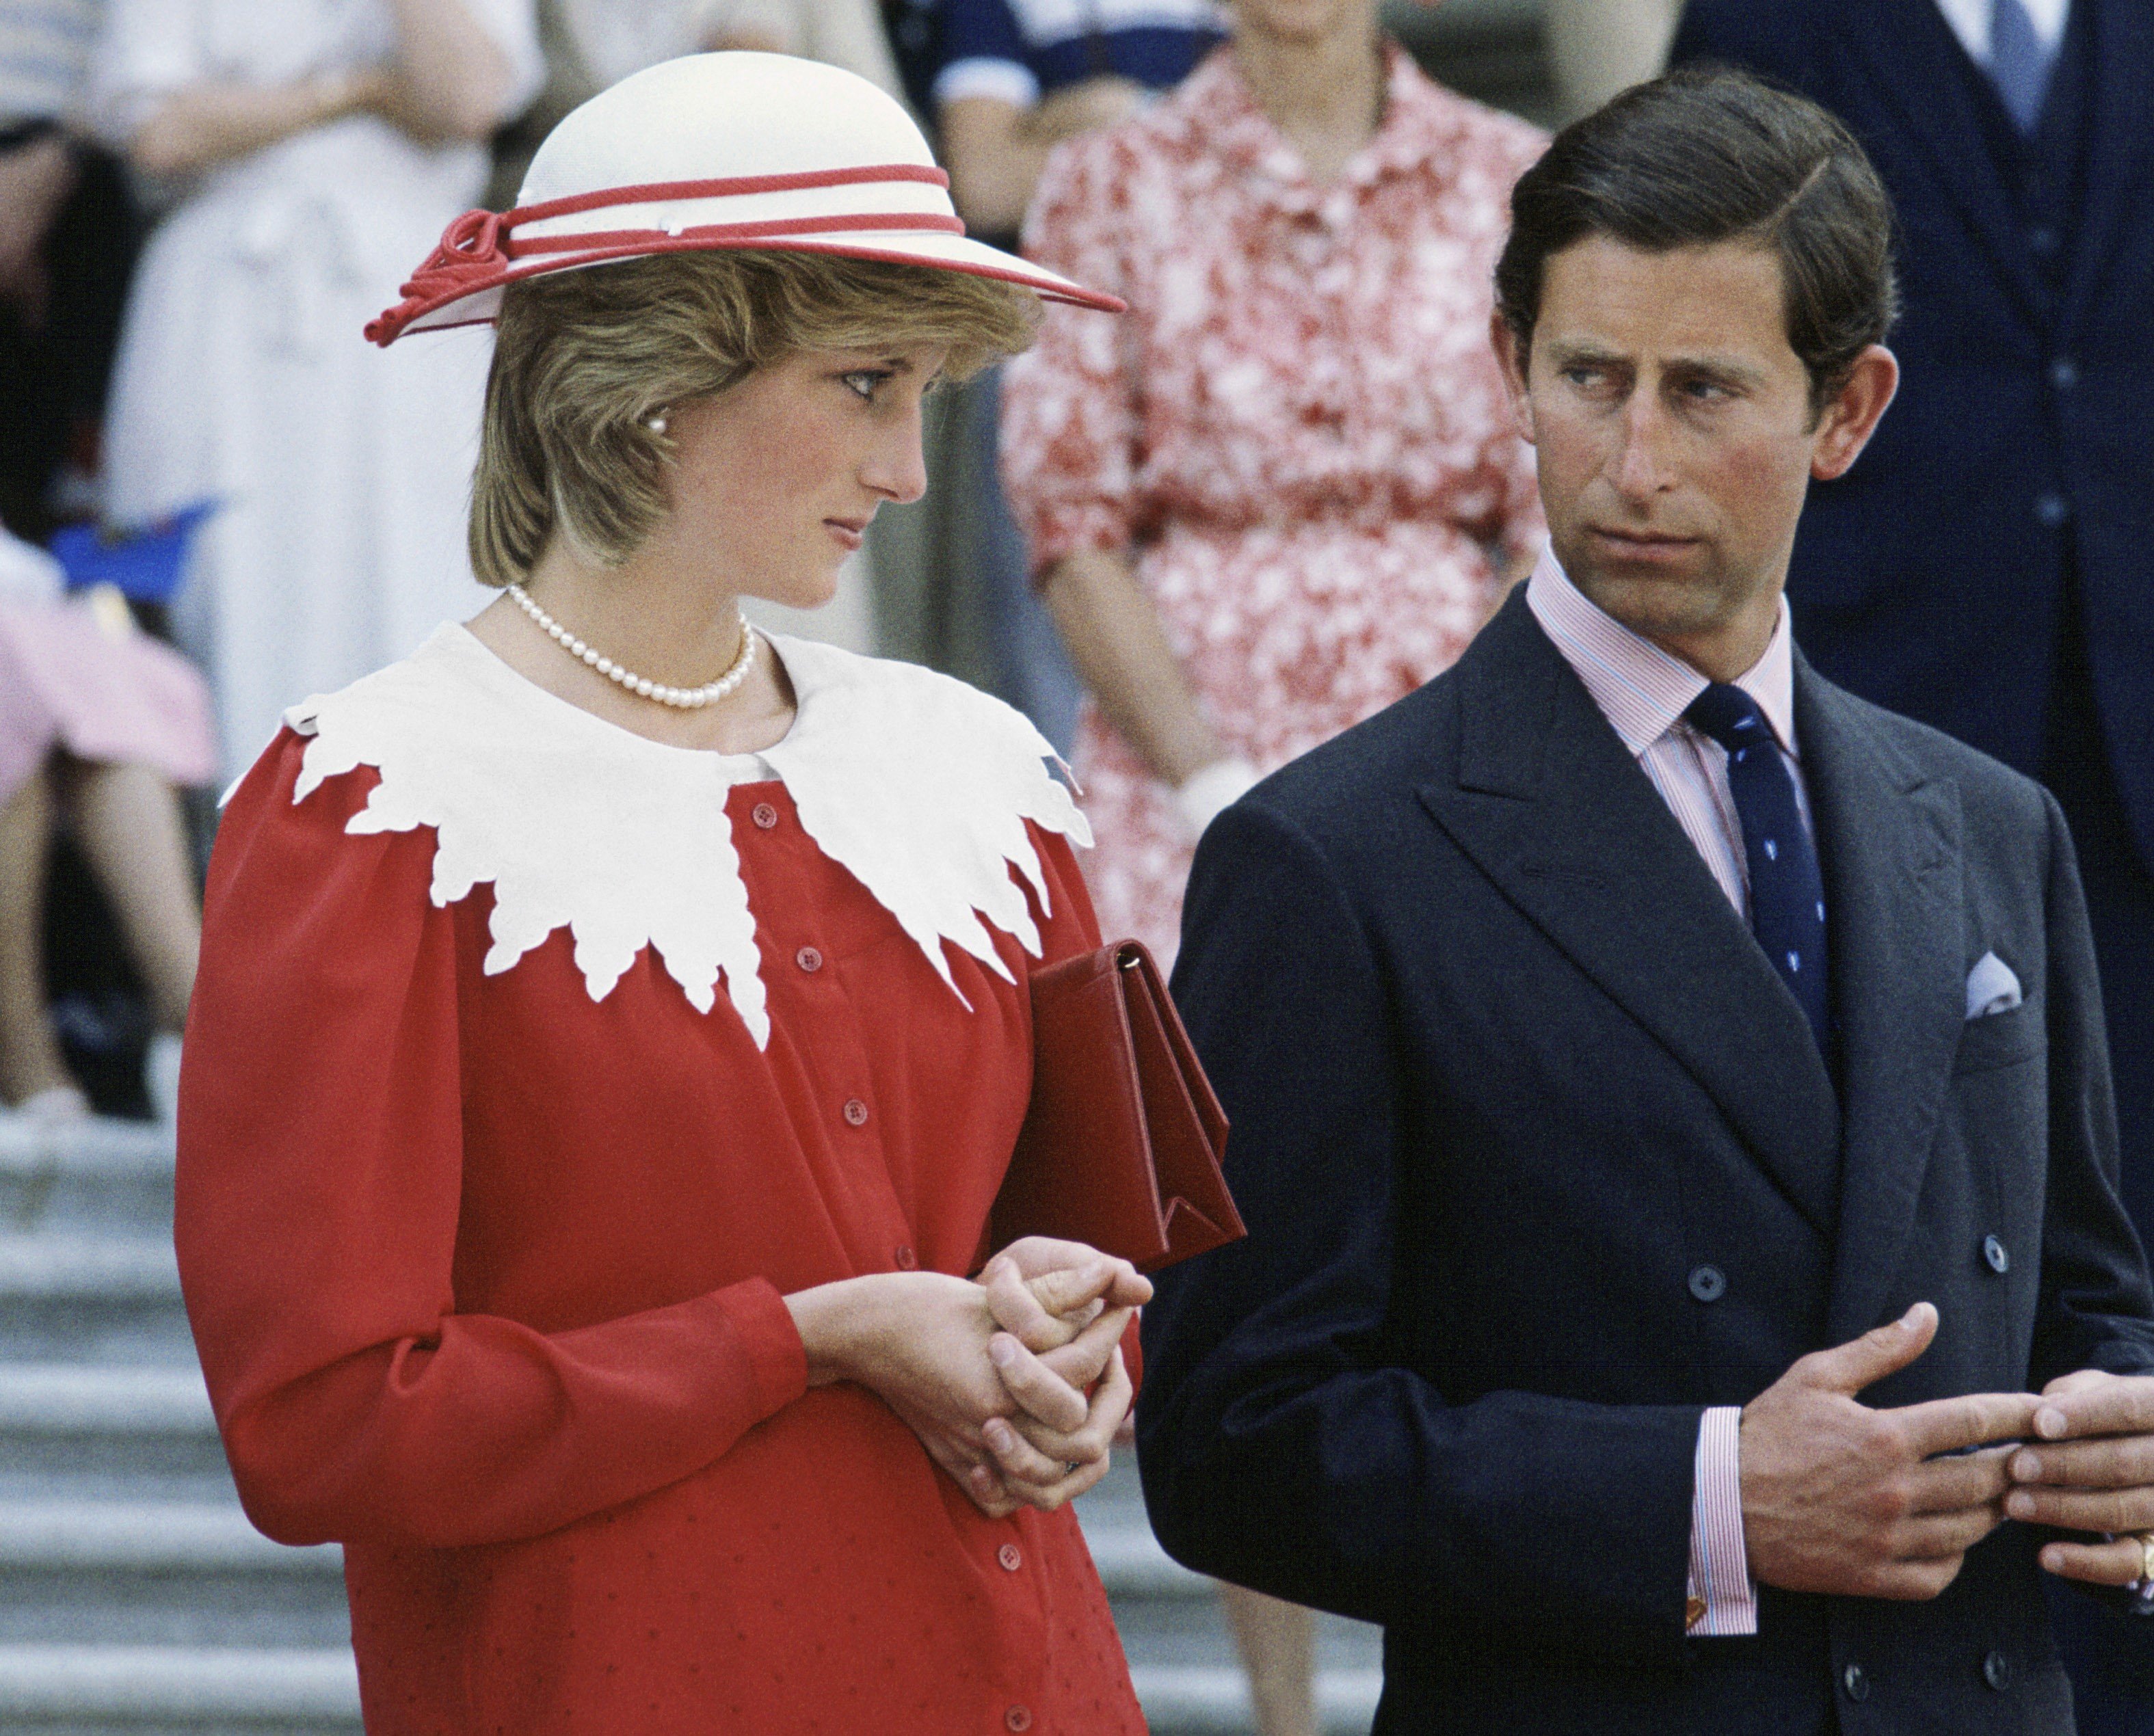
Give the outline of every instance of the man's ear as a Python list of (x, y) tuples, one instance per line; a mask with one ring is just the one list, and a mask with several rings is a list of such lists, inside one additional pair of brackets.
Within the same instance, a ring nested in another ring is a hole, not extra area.
[(1532, 405), (1526, 377), (1529, 358), (1523, 351), (1516, 334), (1499, 309), (1491, 314), (1490, 340), (1508, 392), (1514, 425), (1520, 437), (1529, 444), (1536, 444)]
[(1861, 453), (1896, 396), (1900, 371), (1896, 358), (1884, 345), (1873, 344), (1859, 354), (1839, 392), (1825, 405), (1815, 432), (1811, 474), (1816, 481), (1830, 481), (1845, 473)]

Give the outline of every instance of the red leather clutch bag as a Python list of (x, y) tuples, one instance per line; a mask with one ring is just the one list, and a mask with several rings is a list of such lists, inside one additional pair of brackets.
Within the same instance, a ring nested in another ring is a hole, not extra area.
[(1247, 1233), (1219, 1169), (1228, 1126), (1154, 962), (1141, 942), (1125, 941), (1035, 972), (1029, 981), (1036, 1052), (1029, 1110), (990, 1218), (993, 1248), (1033, 1233), (1084, 1242), (1150, 1272), (1243, 1238)]

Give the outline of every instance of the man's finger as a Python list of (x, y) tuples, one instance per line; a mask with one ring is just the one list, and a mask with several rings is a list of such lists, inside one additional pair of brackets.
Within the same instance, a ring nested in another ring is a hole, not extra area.
[(2003, 1522), (2003, 1517), (1994, 1506), (1979, 1506), (1953, 1513), (1930, 1514), (1905, 1521), (1893, 1534), (1893, 1548), (1899, 1559), (1908, 1561), (1933, 1561), (1957, 1558), (1983, 1539)]
[(2121, 1586), (2134, 1583), (2142, 1575), (2144, 1559), (2141, 1545), (2135, 1537), (2109, 1544), (2081, 1544), (2053, 1543), (2044, 1546), (2039, 1557), (2042, 1568), (2051, 1574), (2091, 1584)]
[(2032, 1433), (2035, 1412), (2044, 1402), (2032, 1394), (1978, 1393), (1922, 1403), (1881, 1413), (1899, 1422), (1917, 1457), (1927, 1458), (1971, 1448), (2023, 1439)]
[(2154, 1483), (2154, 1435), (2128, 1435), (2051, 1442), (2018, 1449), (2010, 1454), (2008, 1463), (2009, 1476), (2016, 1483), (2069, 1487), (2118, 1488)]
[(2154, 1432), (2154, 1377), (2117, 1377), (2087, 1386), (2077, 1391), (2044, 1397), (2035, 1418), (2034, 1432), (2044, 1440)]
[(2112, 1489), (2060, 1488), (2044, 1484), (2015, 1488), (2006, 1499), (2004, 1510), (2012, 1519), (2075, 1531), (2121, 1533), (2154, 1530), (2154, 1487)]
[(1937, 1315), (1933, 1305), (1919, 1301), (1899, 1320), (1873, 1329), (1854, 1340), (1802, 1357), (1789, 1369), (1789, 1376), (1800, 1383), (1851, 1396), (1915, 1361), (1928, 1347), (1937, 1330)]
[(1917, 1514), (1955, 1513), (1978, 1507), (1998, 1505), (2014, 1485), (2007, 1464), (2013, 1448), (2007, 1447), (1930, 1459), (1912, 1470), (1910, 1513)]
[(1073, 1430), (1080, 1426), (1089, 1408), (1085, 1393), (1054, 1371), (1010, 1335), (998, 1332), (989, 1342), (988, 1356), (1010, 1396), (1024, 1412), (1052, 1427)]

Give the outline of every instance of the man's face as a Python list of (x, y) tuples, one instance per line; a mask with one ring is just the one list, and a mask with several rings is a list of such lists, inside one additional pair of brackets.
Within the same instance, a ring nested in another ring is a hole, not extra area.
[(1539, 483), (1554, 553), (1579, 590), (1616, 620), (1723, 681), (1745, 671), (1769, 641), (1809, 480), (1837, 476), (1851, 465), (1891, 398), (1897, 366), (1881, 346), (1865, 351), (1847, 387), (1813, 418), (1808, 373), (1787, 338), (1781, 267), (1773, 251), (1738, 242), (1646, 253), (1596, 235), (1549, 258), (1529, 361), (1522, 376), (1515, 347), (1499, 319), (1495, 329), (1522, 434), (1536, 447)]

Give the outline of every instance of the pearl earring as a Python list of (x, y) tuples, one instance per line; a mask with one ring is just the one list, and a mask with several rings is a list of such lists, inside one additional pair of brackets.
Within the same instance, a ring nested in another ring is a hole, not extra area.
[(663, 414), (651, 416), (646, 420), (646, 426), (652, 433), (662, 435), (667, 431), (667, 420)]

